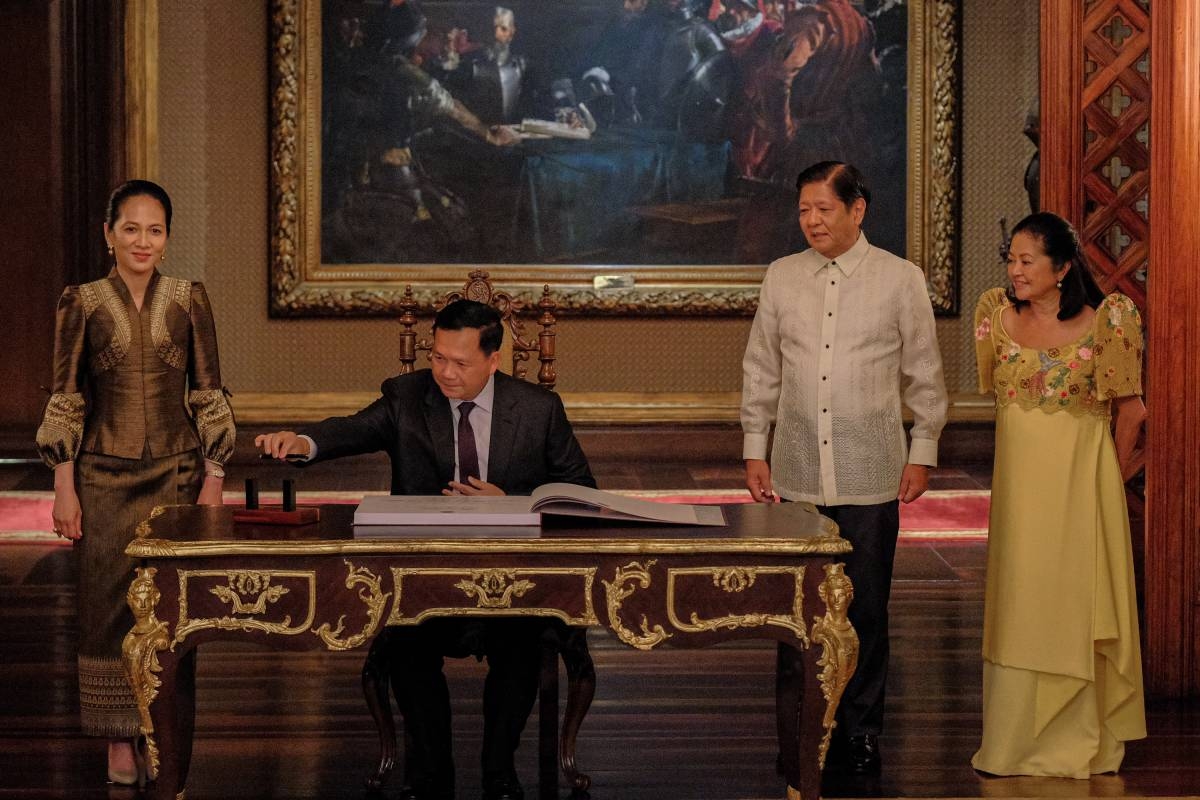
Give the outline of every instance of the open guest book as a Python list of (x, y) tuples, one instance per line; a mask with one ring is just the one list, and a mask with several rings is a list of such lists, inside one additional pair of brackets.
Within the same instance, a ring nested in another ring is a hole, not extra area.
[(619, 521), (691, 525), (722, 526), (726, 524), (723, 512), (719, 506), (660, 503), (638, 499), (568, 483), (551, 483), (539, 487), (529, 496), (408, 496), (394, 495), (365, 497), (355, 512), (353, 524), (357, 526), (445, 525), (454, 526), (539, 526), (542, 514), (576, 516)]

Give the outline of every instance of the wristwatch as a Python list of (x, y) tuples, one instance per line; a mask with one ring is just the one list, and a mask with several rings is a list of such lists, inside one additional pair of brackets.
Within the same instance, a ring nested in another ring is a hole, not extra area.
[(220, 465), (210, 464), (206, 464), (205, 471), (205, 475), (223, 479), (225, 476), (225, 471)]

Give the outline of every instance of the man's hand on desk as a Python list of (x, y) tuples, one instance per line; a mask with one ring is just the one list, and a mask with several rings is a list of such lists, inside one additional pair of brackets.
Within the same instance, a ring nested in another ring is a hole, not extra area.
[(296, 456), (307, 456), (309, 452), (309, 442), (292, 431), (280, 431), (273, 433), (260, 435), (255, 438), (254, 444), (265, 456), (280, 459), (286, 459), (289, 455)]
[(456, 481), (451, 481), (448, 488), (442, 490), (442, 494), (449, 496), (455, 495), (478, 496), (486, 495), (497, 496), (503, 496), (507, 494), (499, 487), (473, 476), (469, 476), (467, 484)]
[(494, 125), (487, 129), (486, 139), (490, 145), (502, 147), (513, 146), (521, 141), (521, 137), (508, 126), (500, 125)]

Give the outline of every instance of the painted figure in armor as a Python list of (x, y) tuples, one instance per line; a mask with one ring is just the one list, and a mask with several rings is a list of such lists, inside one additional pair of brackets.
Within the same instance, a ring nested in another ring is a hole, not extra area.
[[(615, 101), (614, 117), (617, 124), (641, 125), (653, 121), (657, 113), (658, 86), (661, 60), (668, 27), (667, 17), (659, 8), (650, 4), (648, 0), (623, 0), (621, 14), (605, 27), (591, 55), (591, 62), (581, 76), (583, 85), (596, 87), (593, 95), (612, 95)], [(585, 102), (592, 99), (585, 94)]]
[(526, 87), (528, 80), (528, 63), (525, 57), (514, 52), (513, 43), (517, 30), (515, 15), (511, 9), (498, 6), (494, 10), (492, 43), (482, 48), (470, 42), (465, 29), (455, 28), (448, 33), (441, 56), (432, 63), (424, 66), (484, 122), (494, 124), (519, 122), (527, 111)]
[(658, 85), (659, 118), (663, 127), (676, 129), (684, 139), (692, 141), (719, 141), (726, 136), (725, 119), (734, 78), (732, 58), (716, 29), (706, 18), (710, 0), (668, 0), (672, 21), (663, 47)]
[(334, 262), (456, 260), (473, 237), (464, 202), (423, 170), (413, 148), (414, 141), (434, 127), (446, 125), (497, 147), (516, 143), (516, 135), (502, 127), (488, 127), (447, 89), (418, 65), (415, 51), (427, 32), (426, 19), (416, 0), (392, 0), (372, 19), (367, 45), (375, 54), (356, 78), (367, 101), (360, 115), (337, 121), (353, 130), (352, 137), (367, 142), (363, 149), (364, 162), (356, 169), (356, 185), (342, 195), (340, 208), (325, 217), (322, 234), (324, 257)]
[(520, 104), (527, 65), (525, 57), (512, 53), (512, 42), (516, 32), (515, 16), (512, 10), (497, 6), (493, 20), (494, 42), (484, 50), (485, 58), (476, 61), (473, 66), (474, 85), (487, 88), (491, 104), (476, 106), (477, 112), (485, 121), (511, 123), (520, 121)]

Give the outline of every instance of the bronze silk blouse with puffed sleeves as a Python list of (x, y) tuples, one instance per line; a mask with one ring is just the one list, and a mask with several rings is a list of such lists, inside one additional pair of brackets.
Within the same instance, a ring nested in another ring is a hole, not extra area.
[(148, 284), (141, 314), (115, 267), (105, 279), (65, 288), (57, 308), (53, 389), (37, 437), (38, 452), (50, 468), (75, 459), (79, 451), (140, 460), (146, 452), (155, 459), (199, 448), (204, 458), (222, 466), (234, 452), (235, 423), (220, 377), (214, 321), (203, 284), (153, 273)]

